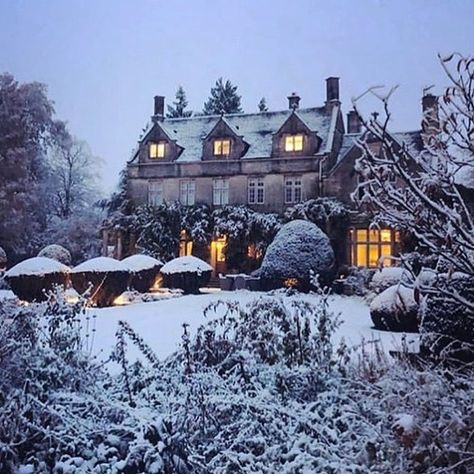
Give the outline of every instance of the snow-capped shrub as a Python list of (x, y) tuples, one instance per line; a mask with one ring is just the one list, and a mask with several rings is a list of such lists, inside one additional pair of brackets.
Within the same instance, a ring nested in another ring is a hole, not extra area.
[(438, 275), (435, 280), (431, 282), (431, 290), (427, 294), (422, 308), (421, 331), (421, 349), (423, 353), (448, 359), (456, 359), (467, 362), (474, 362), (474, 311), (470, 311), (462, 301), (474, 302), (474, 279), (466, 274), (455, 273), (451, 275), (445, 274)]
[(164, 263), (148, 255), (144, 255), (136, 254), (137, 255), (132, 255), (122, 260), (122, 262), (128, 269), (131, 275), (129, 283), (130, 287), (139, 292), (143, 293), (148, 292), (155, 282), (163, 265)]
[(207, 285), (210, 279), (213, 270), (211, 266), (199, 258), (192, 256), (182, 256), (174, 259), (168, 262), (162, 267), (160, 271), (163, 276), (163, 286), (170, 288), (177, 288), (182, 289), (184, 293), (199, 293), (199, 289)]
[(45, 247), (38, 253), (38, 257), (46, 257), (57, 260), (65, 265), (70, 266), (72, 260), (70, 252), (65, 248), (56, 244), (52, 244)]
[(43, 301), (47, 299), (47, 293), (51, 291), (57, 286), (66, 287), (68, 283), (70, 268), (54, 259), (43, 257), (33, 257), (19, 263), (7, 271), (4, 277), (12, 290), (19, 299), (26, 301)]
[(291, 286), (306, 291), (310, 288), (312, 275), (318, 275), (323, 282), (329, 282), (334, 274), (334, 253), (328, 238), (316, 225), (310, 222), (301, 220), (294, 220), (284, 225), (277, 234), (274, 240), (268, 248), (258, 273), (262, 280), (263, 286), (267, 288), (276, 288), (284, 286)]
[(96, 257), (80, 264), (72, 269), (71, 274), (71, 281), (74, 288), (78, 293), (87, 297), (90, 303), (100, 307), (108, 306), (112, 305), (115, 299), (126, 290), (130, 277), (130, 273), (127, 267), (121, 262), (112, 258), (106, 257)]
[(375, 272), (370, 283), (370, 289), (377, 294), (379, 294), (391, 286), (399, 284), (400, 282), (407, 283), (410, 281), (410, 275), (405, 269), (401, 267), (385, 267)]
[(414, 297), (414, 289), (399, 285), (394, 285), (383, 291), (373, 299), (370, 305), (370, 315), (376, 329), (400, 332), (417, 332), (419, 328), (418, 311), (418, 305)]

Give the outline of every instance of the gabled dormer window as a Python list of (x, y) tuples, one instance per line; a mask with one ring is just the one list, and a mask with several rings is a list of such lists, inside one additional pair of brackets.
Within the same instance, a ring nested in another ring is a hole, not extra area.
[(230, 154), (231, 144), (231, 140), (229, 139), (215, 139), (213, 143), (213, 154), (218, 157), (227, 156)]
[(285, 152), (296, 152), (301, 151), (303, 150), (304, 140), (304, 135), (302, 134), (291, 134), (293, 135), (289, 135), (285, 136)]
[(164, 141), (161, 141), (157, 142), (153, 142), (149, 143), (149, 158), (152, 159), (161, 159), (165, 157), (166, 147), (166, 142)]

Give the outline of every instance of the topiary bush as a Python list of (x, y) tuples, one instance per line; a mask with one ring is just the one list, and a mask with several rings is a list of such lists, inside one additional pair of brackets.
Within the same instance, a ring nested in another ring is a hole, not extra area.
[(470, 302), (474, 301), (474, 279), (466, 274), (454, 273), (453, 275), (441, 274), (432, 282), (430, 291), (428, 291), (421, 310), (421, 338), (420, 351), (425, 355), (466, 362), (474, 362), (474, 312), (470, 311), (454, 297), (449, 295), (457, 294), (460, 298)]
[(262, 287), (267, 290), (286, 286), (290, 286), (303, 291), (308, 291), (311, 287), (311, 279), (317, 274), (322, 283), (328, 283), (334, 278), (335, 264), (334, 253), (328, 237), (313, 223), (302, 220), (294, 220), (284, 225), (268, 248), (258, 273), (261, 279)]
[(72, 258), (70, 253), (67, 249), (60, 245), (52, 244), (45, 247), (38, 253), (38, 257), (45, 257), (50, 258), (56, 260), (65, 265), (70, 266), (72, 262)]
[(199, 293), (199, 289), (207, 285), (210, 279), (213, 270), (210, 265), (194, 256), (185, 256), (176, 258), (166, 263), (161, 269), (161, 273), (163, 276), (163, 283), (165, 287), (182, 289), (185, 294), (195, 293)]
[(136, 254), (123, 259), (122, 262), (128, 269), (130, 273), (130, 279), (129, 284), (131, 288), (141, 293), (146, 293), (153, 287), (159, 274), (159, 272), (164, 263), (148, 255), (144, 255)]
[(370, 283), (370, 289), (377, 294), (379, 294), (391, 286), (399, 284), (402, 281), (407, 283), (409, 279), (409, 275), (408, 271), (401, 267), (384, 267), (374, 273)]
[(4, 277), (11, 289), (19, 299), (30, 302), (37, 301), (45, 301), (49, 292), (57, 286), (67, 287), (69, 280), (69, 276), (70, 268), (57, 261), (46, 257), (35, 257), (23, 261), (16, 265), (6, 272)]
[(125, 265), (120, 261), (107, 257), (96, 257), (85, 262), (73, 268), (71, 272), (71, 277), (72, 285), (79, 294), (87, 296), (90, 303), (99, 307), (111, 306), (116, 298), (126, 291), (130, 277), (130, 273)]
[(393, 285), (385, 290), (374, 298), (370, 305), (370, 315), (376, 329), (398, 332), (418, 332), (419, 328), (418, 309), (418, 305), (414, 297), (414, 293), (413, 289), (398, 285)]

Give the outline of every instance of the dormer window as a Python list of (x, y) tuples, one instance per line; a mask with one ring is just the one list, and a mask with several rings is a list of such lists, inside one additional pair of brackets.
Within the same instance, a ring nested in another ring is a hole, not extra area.
[(149, 158), (152, 159), (161, 159), (165, 157), (166, 143), (167, 142), (161, 141), (159, 142), (153, 142), (149, 144)]
[(230, 153), (231, 144), (231, 140), (229, 139), (215, 139), (213, 145), (213, 152), (214, 156), (228, 156)]
[(287, 135), (285, 138), (285, 152), (296, 152), (301, 151), (303, 150), (304, 138), (303, 134), (295, 134), (293, 135)]

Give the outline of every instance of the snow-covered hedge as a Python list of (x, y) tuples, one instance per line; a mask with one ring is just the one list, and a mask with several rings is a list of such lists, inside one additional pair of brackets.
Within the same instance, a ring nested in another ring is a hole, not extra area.
[(421, 310), (422, 317), (421, 324), (421, 349), (423, 353), (440, 357), (457, 359), (468, 362), (474, 362), (474, 311), (468, 311), (465, 306), (452, 297), (447, 297), (445, 293), (457, 294), (461, 300), (474, 301), (474, 279), (463, 273), (453, 273), (452, 275), (444, 274), (438, 275), (436, 279), (431, 281), (431, 291), (427, 295)]
[(60, 245), (52, 244), (45, 247), (38, 253), (38, 257), (47, 257), (58, 261), (66, 265), (70, 266), (72, 261), (71, 253), (65, 248)]
[(126, 266), (131, 274), (130, 283), (129, 281), (130, 287), (139, 292), (143, 293), (148, 292), (155, 282), (163, 265), (163, 262), (148, 255), (136, 254), (137, 255), (132, 255), (122, 260), (122, 264)]
[(114, 300), (127, 289), (130, 273), (126, 265), (119, 261), (109, 257), (96, 257), (80, 264), (72, 269), (71, 274), (71, 279), (73, 287), (78, 293), (87, 297), (91, 303), (100, 307), (112, 305)]
[(70, 268), (54, 259), (44, 257), (33, 257), (19, 263), (7, 271), (4, 276), (5, 279), (16, 296), (22, 300), (27, 301), (44, 301), (47, 297), (47, 293), (54, 289), (54, 287), (59, 285), (65, 287), (69, 280)]
[(186, 293), (198, 293), (200, 288), (207, 285), (210, 279), (213, 270), (211, 266), (199, 258), (192, 256), (182, 256), (174, 259), (166, 263), (161, 269), (161, 273), (163, 276), (163, 283), (165, 287), (182, 289)]
[(291, 280), (291, 285), (302, 290), (309, 290), (311, 283), (312, 275), (318, 275), (323, 282), (327, 282), (334, 276), (334, 253), (328, 238), (315, 224), (302, 220), (294, 220), (284, 225), (277, 234), (273, 242), (269, 245), (258, 274), (262, 280), (264, 287), (269, 288), (281, 287)]
[(414, 290), (398, 284), (390, 287), (383, 291), (373, 299), (370, 305), (370, 315), (376, 329), (400, 332), (417, 332), (419, 328), (418, 309), (418, 305), (414, 297)]
[(406, 270), (401, 267), (397, 267), (385, 267), (375, 272), (370, 283), (370, 289), (378, 294), (390, 287), (398, 284), (402, 281), (405, 283), (409, 281), (409, 274)]

